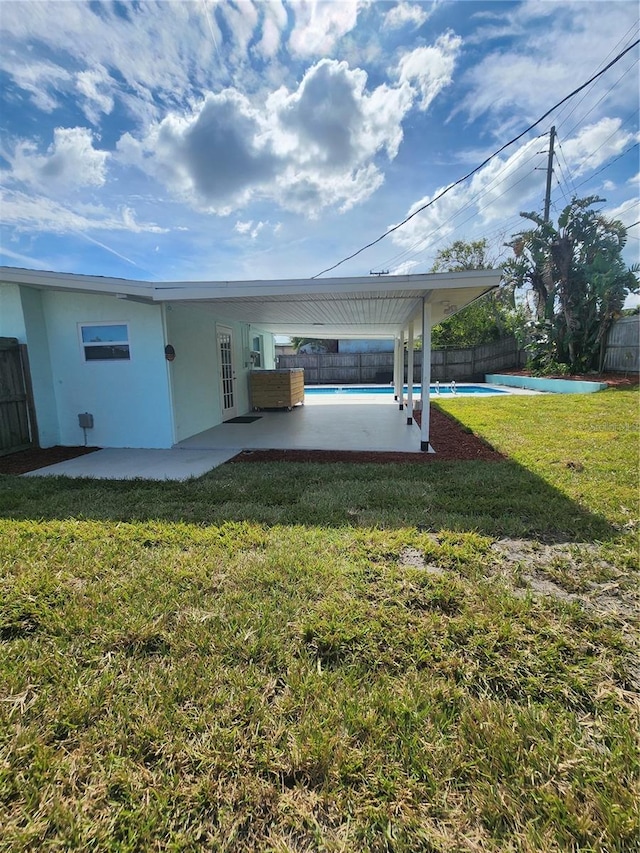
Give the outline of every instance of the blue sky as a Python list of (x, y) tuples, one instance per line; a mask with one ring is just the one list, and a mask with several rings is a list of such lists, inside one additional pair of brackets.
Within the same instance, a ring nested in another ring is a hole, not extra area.
[[(4, 2), (0, 2), (1, 143), (0, 264), (150, 280), (293, 278), (312, 276), (375, 238), (469, 171), (638, 38), (638, 2), (351, 2), (203, 0), (196, 2)], [(603, 211), (629, 225), (640, 221), (638, 57), (637, 47), (592, 85), (470, 179), (373, 248), (332, 273), (359, 276), (381, 268), (400, 273), (429, 271), (436, 251), (457, 239), (489, 239), (496, 262), (506, 255), (502, 244), (521, 227), (520, 210), (542, 210), (549, 127), (556, 124), (559, 142), (553, 180), (553, 215), (574, 195), (599, 194), (608, 200)], [(628, 263), (638, 260), (640, 229), (636, 223), (629, 231)]]

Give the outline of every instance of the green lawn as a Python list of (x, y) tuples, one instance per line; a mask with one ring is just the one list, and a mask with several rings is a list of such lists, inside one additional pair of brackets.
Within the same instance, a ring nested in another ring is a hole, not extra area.
[(409, 465), (233, 464), (188, 484), (0, 478), (0, 851), (582, 851), (638, 851), (640, 832), (638, 601), (638, 391), (608, 391), (592, 395), (445, 401), (441, 406), (508, 455), (506, 462)]

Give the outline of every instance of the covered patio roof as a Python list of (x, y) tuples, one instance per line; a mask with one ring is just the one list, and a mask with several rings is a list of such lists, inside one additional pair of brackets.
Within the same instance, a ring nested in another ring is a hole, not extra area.
[(436, 324), (499, 285), (502, 270), (481, 270), (450, 273), (281, 280), (231, 281), (198, 281), (152, 282), (0, 267), (0, 281), (27, 285), (35, 288), (108, 294), (118, 298), (154, 304), (169, 303), (197, 304), (204, 310), (210, 310), (218, 317), (252, 324), (272, 333), (321, 338), (397, 338), (403, 336), (410, 322), (414, 322), (414, 334), (421, 334), (424, 302), (428, 303), (431, 325)]

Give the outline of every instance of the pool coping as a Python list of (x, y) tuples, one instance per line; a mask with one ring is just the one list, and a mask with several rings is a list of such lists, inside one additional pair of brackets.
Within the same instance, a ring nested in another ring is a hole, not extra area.
[(524, 388), (551, 393), (592, 393), (603, 390), (608, 387), (606, 383), (583, 380), (559, 379), (508, 374), (488, 374), (484, 377), (487, 383), (509, 387)]
[[(359, 390), (364, 392), (360, 395), (360, 399), (376, 397), (371, 389), (382, 389), (387, 393), (383, 396), (390, 397), (393, 393), (393, 388), (388, 384), (368, 384), (331, 383), (319, 385), (305, 385), (305, 392), (323, 389), (336, 389), (336, 397), (328, 394), (310, 394), (310, 398), (316, 402), (322, 399), (333, 400), (340, 396), (339, 389), (349, 389), (350, 393), (343, 395), (352, 400), (357, 399)], [(497, 396), (506, 394), (515, 395), (529, 395), (541, 393), (532, 389), (501, 386), (497, 383), (467, 382), (456, 382), (456, 388), (461, 397), (482, 397)], [(448, 399), (456, 398), (457, 394), (450, 391), (451, 382), (440, 382), (440, 392), (432, 390), (430, 394), (431, 401), (440, 397)], [(464, 394), (464, 388), (482, 386), (484, 390), (479, 394)], [(414, 400), (419, 400), (420, 392), (420, 383), (414, 383)], [(407, 387), (405, 383), (404, 390), (404, 397), (406, 401)], [(436, 383), (431, 383), (432, 388)]]

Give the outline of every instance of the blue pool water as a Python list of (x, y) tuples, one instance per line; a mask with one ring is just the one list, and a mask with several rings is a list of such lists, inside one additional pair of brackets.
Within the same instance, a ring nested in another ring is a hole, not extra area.
[[(394, 387), (388, 386), (305, 386), (305, 395), (394, 395)], [(456, 385), (455, 396), (499, 394), (509, 393), (505, 391), (478, 385)], [(440, 383), (439, 394), (443, 396), (454, 396), (450, 384)], [(420, 396), (421, 385), (413, 385), (414, 396)], [(430, 395), (439, 396), (435, 385), (430, 385)], [(404, 385), (405, 395), (408, 387)]]

